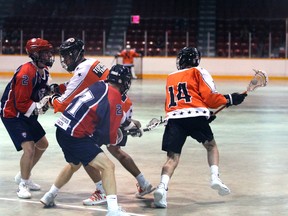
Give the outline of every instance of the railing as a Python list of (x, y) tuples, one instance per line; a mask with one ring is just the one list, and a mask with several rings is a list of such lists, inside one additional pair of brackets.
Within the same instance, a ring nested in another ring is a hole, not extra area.
[[(244, 58), (287, 58), (288, 54), (288, 33), (282, 32), (280, 38), (271, 31), (268, 35), (264, 35), (261, 41), (255, 39), (253, 33), (249, 32), (247, 40), (239, 40), (239, 36), (229, 32), (221, 40), (218, 38), (212, 39), (209, 31), (207, 34), (207, 47), (202, 48), (205, 57), (218, 57), (233, 58), (237, 57)], [(148, 31), (144, 31), (136, 34), (139, 34), (136, 41), (133, 34), (127, 32), (123, 32), (123, 48), (127, 44), (129, 44), (144, 56), (175, 56), (179, 50), (185, 46), (197, 46), (197, 41), (195, 37), (190, 35), (189, 32), (179, 32), (185, 36), (180, 39), (169, 36), (174, 32), (168, 31), (163, 31), (159, 36), (161, 36), (162, 40), (160, 45), (157, 37), (151, 37), (152, 33)], [(22, 30), (15, 35), (15, 38), (4, 38), (2, 29), (0, 32), (0, 54), (25, 54), (25, 42), (29, 39), (27, 34)], [(87, 54), (92, 55), (105, 55), (106, 51), (106, 31), (100, 32), (100, 40), (88, 40), (88, 38), (85, 30), (82, 30), (81, 34), (77, 35), (85, 42), (85, 49)], [(56, 38), (53, 38), (53, 45), (57, 52), (62, 41), (74, 35), (68, 34), (63, 29)], [(40, 37), (49, 40), (51, 32), (46, 32), (45, 30), (41, 30), (32, 37)]]

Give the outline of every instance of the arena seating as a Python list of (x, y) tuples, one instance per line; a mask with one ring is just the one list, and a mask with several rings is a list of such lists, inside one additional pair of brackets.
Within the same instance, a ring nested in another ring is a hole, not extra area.
[[(16, 2), (11, 16), (5, 17), (2, 28), (3, 34), (3, 41), (2, 46), (4, 54), (21, 53), (20, 41), (21, 37), (20, 31), (23, 31), (23, 42), (33, 37), (43, 37), (50, 40), (57, 49), (63, 40), (71, 36), (85, 38), (86, 50), (88, 54), (102, 55), (107, 38), (103, 38), (103, 32), (108, 36), (112, 23), (116, 0), (107, 1), (103, 0), (94, 1), (90, 0), (65, 0), (61, 1), (53, 0), (48, 1), (40, 0), (36, 1), (22, 0)], [(217, 57), (227, 57), (229, 50), (231, 57), (253, 57), (285, 57), (286, 26), (285, 21), (287, 13), (283, 6), (286, 0), (279, 0), (278, 4), (269, 5), (269, 0), (255, 1), (244, 0), (233, 2), (229, 0), (217, 0), (215, 51)], [(184, 0), (180, 1), (172, 0), (150, 0), (140, 1), (132, 0), (131, 14), (140, 15), (140, 24), (131, 24), (127, 26), (126, 37), (127, 42), (135, 49), (150, 56), (163, 55), (175, 55), (184, 45), (197, 46), (198, 36), (198, 28), (199, 4), (198, 0)], [(254, 10), (259, 6), (261, 2), (261, 10)], [(22, 53), (25, 51), (22, 46)]]

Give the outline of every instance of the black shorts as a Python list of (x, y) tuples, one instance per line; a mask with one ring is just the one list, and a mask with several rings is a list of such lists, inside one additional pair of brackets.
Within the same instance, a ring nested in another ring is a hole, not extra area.
[(207, 118), (203, 116), (199, 116), (201, 117), (195, 117), (175, 119), (169, 119), (165, 129), (162, 141), (162, 150), (167, 152), (171, 151), (172, 152), (181, 154), (182, 148), (186, 140), (187, 136), (191, 136), (192, 138), (196, 140), (200, 143), (205, 143), (206, 141), (210, 141), (214, 139), (213, 134), (208, 122)]
[(99, 153), (103, 152), (101, 148), (97, 145), (93, 139), (89, 137), (80, 138), (76, 138), (71, 136), (61, 129), (57, 128), (56, 133), (56, 138), (58, 143), (62, 149), (63, 153), (64, 153), (65, 159), (68, 163), (72, 163), (76, 165), (80, 162), (85, 166), (95, 158)]
[(22, 150), (22, 146), (21, 145), (23, 142), (30, 141), (38, 142), (46, 133), (41, 125), (38, 121), (36, 116), (31, 116), (28, 118), (29, 117), (9, 118), (5, 118), (1, 117), (3, 123), (12, 140), (17, 151), (21, 151)]

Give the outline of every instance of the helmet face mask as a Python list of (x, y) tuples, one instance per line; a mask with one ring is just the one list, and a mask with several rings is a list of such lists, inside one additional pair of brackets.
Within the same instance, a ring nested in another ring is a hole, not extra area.
[(107, 77), (106, 82), (110, 82), (115, 84), (119, 86), (120, 90), (120, 92), (122, 95), (127, 93), (131, 85), (131, 81), (132, 75), (130, 69), (122, 65), (118, 64), (117, 64), (113, 66), (112, 66)]
[[(53, 46), (46, 40), (39, 38), (33, 38), (29, 40), (28, 40), (25, 47), (26, 51), (29, 56), (36, 64), (39, 68), (43, 68), (46, 66), (51, 67), (53, 64), (55, 60), (55, 57), (53, 51)], [(38, 65), (41, 64), (43, 65)]]
[(70, 72), (74, 71), (77, 66), (79, 65), (83, 58), (84, 54), (84, 43), (82, 40), (75, 38), (69, 38), (61, 44), (59, 51), (60, 51), (60, 61), (63, 68), (69, 72)]
[(197, 48), (191, 47), (185, 47), (181, 50), (180, 50), (177, 56), (176, 63), (177, 69), (180, 70), (187, 68), (193, 67), (197, 67), (200, 63), (201, 58), (201, 54), (199, 50)]

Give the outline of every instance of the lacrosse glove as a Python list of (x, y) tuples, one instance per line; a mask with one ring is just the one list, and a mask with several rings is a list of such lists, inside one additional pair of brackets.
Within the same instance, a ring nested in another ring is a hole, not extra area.
[(45, 113), (49, 108), (49, 103), (48, 105), (49, 97), (50, 96), (46, 96), (44, 97), (38, 102), (36, 102), (36, 106), (34, 110), (33, 111), (32, 115), (36, 115), (45, 114)]
[(243, 94), (237, 93), (231, 93), (233, 94), (228, 94), (223, 96), (227, 99), (226, 107), (228, 107), (234, 105), (238, 105), (242, 103), (247, 95), (247, 93), (241, 93)]
[(60, 94), (61, 96), (59, 85), (55, 83), (51, 84), (49, 87), (50, 95), (55, 94)]

